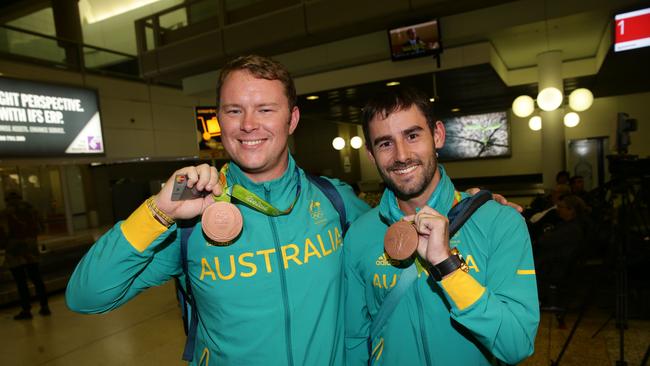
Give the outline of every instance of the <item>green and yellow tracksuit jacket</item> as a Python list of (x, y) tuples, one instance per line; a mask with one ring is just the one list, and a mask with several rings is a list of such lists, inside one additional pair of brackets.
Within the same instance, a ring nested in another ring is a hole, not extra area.
[[(375, 365), (491, 365), (498, 360), (510, 364), (515, 364), (532, 354), (539, 317), (535, 272), (530, 241), (524, 220), (514, 209), (491, 201), (480, 207), (450, 241), (450, 247), (457, 247), (469, 266), (469, 273), (457, 270), (438, 283), (423, 271), (402, 298), (384, 327), (380, 337), (369, 347), (368, 338), (371, 321), (377, 314), (388, 292), (396, 285), (407, 262), (400, 263), (387, 257), (383, 248), (383, 239), (388, 226), (404, 216), (392, 191), (386, 190), (378, 207), (366, 213), (353, 224), (346, 235), (344, 249), (346, 272), (346, 365), (366, 365), (369, 359), (369, 348), (374, 350)], [(446, 215), (453, 206), (455, 188), (440, 164), (441, 179), (427, 205)]]
[[(188, 269), (199, 317), (193, 365), (343, 365), (344, 350), (343, 307), (343, 274), (342, 237), (338, 213), (319, 188), (311, 184), (290, 155), (288, 169), (280, 178), (262, 183), (251, 182), (236, 164), (231, 163), (227, 178), (229, 184), (238, 183), (283, 211), (295, 200), (298, 180), (301, 184), (301, 193), (291, 213), (283, 216), (271, 217), (238, 203), (244, 219), (243, 232), (232, 245), (215, 246), (208, 243), (198, 223), (188, 241)], [(144, 204), (126, 220), (117, 224), (98, 240), (78, 265), (67, 287), (66, 302), (72, 310), (84, 313), (101, 313), (117, 308), (147, 288), (159, 285), (177, 275), (185, 285), (180, 256), (180, 231), (175, 223), (168, 229), (157, 222)], [(332, 181), (344, 200), (348, 219), (352, 221), (368, 210), (368, 206), (357, 198), (350, 187), (337, 181)]]

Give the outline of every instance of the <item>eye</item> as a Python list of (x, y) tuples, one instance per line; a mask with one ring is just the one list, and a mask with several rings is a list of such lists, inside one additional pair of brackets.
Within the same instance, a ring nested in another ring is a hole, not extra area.
[(411, 133), (407, 135), (407, 139), (409, 140), (413, 140), (416, 139), (419, 135), (418, 133)]
[(386, 140), (377, 144), (377, 148), (381, 149), (385, 149), (391, 146), (393, 144), (390, 141)]
[(239, 109), (234, 108), (232, 109), (228, 109), (226, 110), (226, 114), (231, 115), (236, 115), (241, 113), (241, 110)]

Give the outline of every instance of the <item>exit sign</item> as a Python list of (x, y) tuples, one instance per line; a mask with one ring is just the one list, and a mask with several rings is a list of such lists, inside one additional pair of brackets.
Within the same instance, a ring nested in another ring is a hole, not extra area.
[(643, 9), (619, 14), (615, 16), (615, 41), (614, 50), (617, 52), (635, 49), (650, 46), (650, 8)]

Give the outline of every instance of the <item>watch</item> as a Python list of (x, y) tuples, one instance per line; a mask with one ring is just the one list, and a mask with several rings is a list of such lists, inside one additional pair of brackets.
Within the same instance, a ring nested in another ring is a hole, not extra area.
[(449, 257), (441, 262), (435, 265), (430, 265), (430, 273), (436, 281), (441, 281), (443, 277), (459, 269), (467, 273), (469, 269), (464, 259), (457, 249), (458, 248), (453, 248)]

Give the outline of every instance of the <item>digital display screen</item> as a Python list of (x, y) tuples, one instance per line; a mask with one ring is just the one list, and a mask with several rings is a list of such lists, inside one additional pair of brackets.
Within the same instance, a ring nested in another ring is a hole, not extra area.
[(505, 157), (511, 155), (510, 142), (510, 133), (507, 116), (507, 112), (497, 112), (454, 117), (443, 119), (446, 131), (446, 138), (445, 143), (442, 149), (438, 150), (440, 160), (445, 161), (482, 158)]
[(221, 140), (221, 129), (218, 122), (216, 106), (199, 106), (195, 108), (196, 124), (197, 130), (201, 136), (201, 139), (199, 143), (199, 149), (203, 150), (206, 149), (215, 149), (221, 146), (220, 144)]
[(650, 8), (638, 10), (619, 14), (615, 16), (615, 35), (614, 48), (615, 52), (625, 51), (650, 46)]
[(104, 146), (97, 94), (94, 90), (0, 77), (0, 157), (39, 157), (96, 155), (104, 153)]
[(440, 39), (439, 25), (437, 20), (436, 20), (388, 30), (391, 58), (395, 61), (436, 54), (442, 51)]

